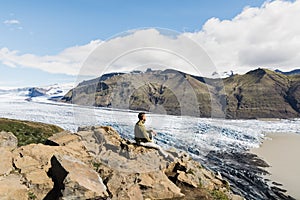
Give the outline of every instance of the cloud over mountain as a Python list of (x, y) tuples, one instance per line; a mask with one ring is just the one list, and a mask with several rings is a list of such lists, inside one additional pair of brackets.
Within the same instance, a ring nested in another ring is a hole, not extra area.
[(266, 66), (271, 68), (275, 68), (279, 67), (288, 70), (299, 66), (300, 58), (300, 27), (298, 24), (300, 17), (300, 1), (291, 2), (278, 0), (279, 1), (266, 2), (259, 8), (246, 7), (241, 13), (231, 20), (222, 20), (215, 18), (210, 19), (205, 23), (200, 32), (194, 33), (184, 33), (189, 37), (202, 44), (218, 67), (224, 69), (228, 67), (244, 72), (254, 68), (252, 67)]
[(135, 69), (142, 69), (143, 67), (160, 65), (168, 68), (172, 67), (182, 71), (194, 74), (207, 76), (211, 75), (214, 71), (221, 72), (232, 70), (239, 73), (243, 73), (252, 69), (259, 67), (265, 67), (273, 69), (278, 68), (282, 70), (290, 70), (299, 67), (300, 59), (300, 26), (297, 24), (300, 19), (300, 1), (296, 1), (292, 2), (288, 1), (277, 0), (275, 1), (267, 1), (260, 7), (247, 7), (239, 14), (232, 19), (228, 20), (221, 20), (217, 18), (211, 18), (204, 24), (200, 31), (192, 32), (179, 33), (169, 30), (152, 28), (132, 31), (121, 34), (106, 41), (97, 40), (81, 46), (76, 46), (68, 48), (56, 55), (51, 55), (39, 56), (32, 54), (21, 53), (7, 48), (0, 49), (0, 60), (3, 64), (11, 67), (18, 66), (37, 68), (52, 73), (61, 73), (75, 75), (79, 74), (86, 75), (99, 75), (105, 72), (118, 71), (127, 71)]
[(60, 73), (72, 75), (77, 75), (82, 63), (90, 52), (102, 42), (99, 40), (95, 40), (85, 45), (79, 46), (74, 46), (66, 49), (56, 55), (51, 55), (39, 56), (32, 54), (22, 54), (17, 51), (13, 51), (8, 49), (9, 48), (4, 48), (0, 49), (0, 61), (5, 65), (11, 67), (15, 67), (20, 66), (40, 69), (47, 72), (52, 73)]

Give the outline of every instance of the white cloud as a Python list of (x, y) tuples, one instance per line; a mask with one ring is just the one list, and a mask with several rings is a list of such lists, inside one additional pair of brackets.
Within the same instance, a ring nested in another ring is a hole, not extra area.
[(12, 51), (7, 48), (0, 49), (0, 61), (4, 64), (11, 67), (20, 66), (40, 69), (50, 73), (62, 73), (72, 75), (77, 75), (81, 66), (83, 62), (91, 51), (102, 42), (98, 40), (96, 40), (82, 46), (76, 46), (68, 48), (61, 52), (57, 55), (49, 56), (48, 55), (44, 56), (37, 56), (33, 54), (21, 54), (17, 51)]
[(175, 68), (182, 71), (200, 75), (209, 75), (214, 71), (213, 64), (203, 49), (196, 43), (187, 37), (178, 34), (169, 30), (146, 29), (136, 31), (131, 34), (121, 37), (114, 38), (102, 44), (94, 51), (92, 53), (82, 67), (80, 73), (84, 75), (93, 74), (102, 75), (100, 74), (116, 71), (130, 71), (140, 69), (144, 69), (148, 67), (157, 68)]
[(251, 69), (259, 67), (280, 68), (284, 70), (290, 70), (300, 66), (300, 28), (299, 24), (300, 18), (300, 1), (291, 2), (278, 0), (278, 1), (267, 2), (259, 8), (246, 7), (241, 13), (231, 20), (220, 20), (216, 18), (212, 18), (205, 23), (201, 31), (196, 33), (186, 33), (187, 36), (202, 44), (218, 68), (223, 70), (230, 69), (240, 72), (245, 72)]
[(16, 19), (12, 19), (10, 20), (6, 20), (2, 23), (10, 25), (15, 25), (20, 24), (20, 21)]
[(128, 34), (123, 34), (110, 40), (104, 42), (98, 41), (93, 41), (88, 44), (81, 46), (77, 46), (68, 48), (56, 55), (48, 56), (38, 56), (31, 54), (24, 54), (4, 48), (0, 49), (0, 61), (4, 64), (10, 66), (20, 66), (38, 68), (51, 73), (62, 73), (75, 75), (79, 73), (83, 75), (99, 75), (103, 73), (115, 71), (129, 71), (143, 67), (160, 65), (167, 68), (172, 67), (184, 71), (200, 75), (210, 75), (214, 71), (222, 72), (232, 70), (236, 72), (242, 73), (259, 67), (278, 68), (282, 70), (290, 70), (300, 66), (300, 27), (298, 23), (300, 20), (300, 1), (288, 2), (290, 1), (275, 0), (277, 1), (268, 1), (258, 8), (247, 7), (238, 15), (230, 20), (221, 20), (217, 18), (212, 18), (207, 21), (199, 32), (175, 34), (171, 31), (163, 30), (151, 29), (132, 31)]

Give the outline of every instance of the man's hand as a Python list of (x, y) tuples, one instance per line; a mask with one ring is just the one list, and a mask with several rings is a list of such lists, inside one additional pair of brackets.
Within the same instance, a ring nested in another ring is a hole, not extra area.
[(156, 136), (157, 134), (155, 131), (151, 130), (152, 135)]

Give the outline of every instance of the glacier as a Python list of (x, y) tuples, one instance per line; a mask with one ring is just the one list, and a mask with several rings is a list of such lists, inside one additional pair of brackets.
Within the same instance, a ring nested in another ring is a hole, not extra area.
[[(178, 116), (154, 114), (150, 113), (147, 116), (146, 127), (157, 131), (156, 142), (167, 149), (174, 148), (187, 151), (192, 157), (200, 162), (206, 167), (216, 172), (220, 172), (230, 183), (233, 191), (249, 199), (264, 199), (270, 196), (278, 197), (276, 192), (262, 176), (266, 172), (257, 165), (257, 159), (247, 151), (251, 148), (258, 148), (266, 136), (267, 132), (274, 132), (279, 134), (290, 133), (300, 134), (300, 119), (245, 120), (233, 120), (223, 119), (201, 118), (186, 116)], [(50, 100), (59, 95), (63, 95), (74, 86), (71, 84), (61, 86), (57, 85), (44, 87), (45, 94), (37, 97), (32, 97), (28, 100), (29, 88), (0, 88), (0, 117), (7, 118), (40, 122), (54, 124), (72, 132), (76, 132), (79, 127), (84, 126), (107, 125), (111, 126), (119, 132), (121, 136), (129, 140), (133, 140), (133, 129), (137, 119), (137, 111), (90, 107), (68, 104)]]
[[(178, 146), (181, 142), (183, 146), (198, 147), (203, 151), (218, 150), (228, 151), (229, 150), (241, 151), (259, 147), (265, 136), (265, 132), (275, 132), (279, 134), (283, 134), (287, 132), (300, 134), (300, 119), (294, 119), (258, 120), (235, 120), (221, 119), (201, 118), (186, 116), (178, 116), (154, 114), (149, 113), (146, 125), (149, 128), (153, 129), (158, 133), (157, 138), (157, 143), (167, 147)], [(29, 90), (28, 88), (8, 89), (0, 89), (0, 117), (34, 121), (48, 123), (57, 125), (69, 131), (76, 132), (79, 126), (102, 125), (109, 125), (116, 129), (122, 136), (128, 139), (133, 139), (133, 127), (137, 120), (137, 112), (129, 110), (122, 110), (106, 108), (100, 108), (67, 104), (49, 100), (54, 96), (58, 94), (63, 95), (73, 87), (72, 83), (60, 86), (57, 85), (46, 88), (48, 92), (45, 96), (33, 97), (30, 101), (26, 101)]]

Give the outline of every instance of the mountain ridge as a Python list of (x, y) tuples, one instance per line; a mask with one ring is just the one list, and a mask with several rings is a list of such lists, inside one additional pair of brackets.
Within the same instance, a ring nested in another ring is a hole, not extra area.
[(278, 69), (276, 69), (275, 72), (276, 72), (287, 75), (295, 75), (300, 74), (300, 69), (295, 69), (290, 71), (284, 72)]
[(237, 74), (226, 78), (213, 79), (192, 75), (172, 69), (163, 70), (147, 70), (146, 72), (132, 73), (113, 73), (99, 77), (95, 79), (83, 82), (68, 92), (61, 100), (63, 102), (101, 107), (108, 107), (122, 109), (141, 110), (155, 113), (177, 115), (184, 115), (200, 117), (217, 117), (233, 119), (266, 118), (295, 118), (300, 117), (300, 75), (286, 75), (266, 69), (259, 68), (242, 75)]

